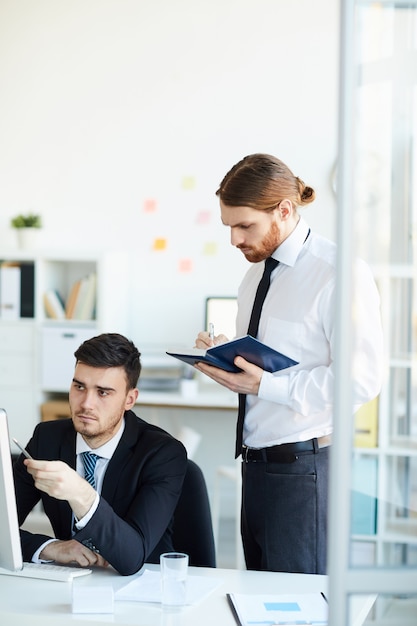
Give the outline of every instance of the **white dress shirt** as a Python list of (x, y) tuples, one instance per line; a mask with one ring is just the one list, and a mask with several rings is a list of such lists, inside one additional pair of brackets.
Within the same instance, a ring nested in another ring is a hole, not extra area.
[[(264, 303), (259, 326), (258, 339), (297, 361), (298, 365), (276, 373), (263, 372), (258, 395), (247, 395), (243, 439), (243, 443), (249, 447), (260, 448), (288, 442), (301, 441), (330, 434), (332, 430), (334, 379), (334, 342), (336, 263), (336, 244), (310, 231), (307, 224), (302, 217), (293, 232), (277, 249), (272, 256), (281, 262), (272, 274), (270, 288)], [(355, 410), (379, 393), (382, 381), (383, 351), (379, 295), (369, 267), (362, 260), (357, 260), (355, 268), (354, 345), (353, 391)], [(237, 336), (246, 335), (256, 290), (264, 269), (264, 262), (251, 265), (240, 286), (238, 296)]]
[(124, 430), (125, 423), (123, 419), (120, 427), (116, 434), (106, 443), (102, 446), (93, 450), (87, 444), (79, 433), (77, 433), (76, 440), (76, 470), (80, 475), (84, 477), (84, 466), (81, 455), (84, 452), (88, 451), (100, 457), (97, 461), (94, 474), (97, 494), (94, 503), (86, 515), (80, 520), (76, 520), (75, 526), (79, 530), (85, 526), (91, 518), (98, 506), (105, 472), (109, 462), (119, 442)]

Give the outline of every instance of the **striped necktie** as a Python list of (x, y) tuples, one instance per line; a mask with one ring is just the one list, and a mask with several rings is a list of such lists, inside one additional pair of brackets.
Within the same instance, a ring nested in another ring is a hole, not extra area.
[(82, 452), (81, 454), (84, 467), (84, 477), (87, 481), (95, 490), (96, 487), (95, 478), (94, 474), (97, 460), (101, 457), (91, 452)]
[[(265, 260), (264, 271), (256, 292), (248, 329), (248, 334), (256, 338), (258, 331), (259, 323), (263, 304), (269, 288), (272, 271), (278, 266), (279, 261), (270, 257)], [(236, 459), (242, 453), (243, 426), (246, 406), (246, 394), (239, 394), (239, 403), (237, 424), (236, 431), (236, 442), (235, 455)]]

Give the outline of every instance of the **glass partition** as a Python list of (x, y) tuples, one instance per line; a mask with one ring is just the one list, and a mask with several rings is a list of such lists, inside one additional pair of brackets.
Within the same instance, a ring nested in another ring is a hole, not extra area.
[[(373, 2), (348, 0), (341, 3), (341, 104), (339, 166), (337, 182), (338, 208), (339, 280), (348, 284), (348, 297), (340, 289), (338, 314), (340, 338), (337, 399), (344, 424), (336, 426), (332, 468), (349, 486), (344, 496), (334, 477), (331, 491), (330, 570), (330, 624), (342, 625), (341, 608), (348, 625), (349, 598), (360, 592), (377, 593), (378, 597), (368, 620), (370, 624), (392, 623), (393, 614), (396, 625), (417, 623), (417, 263), (417, 2)], [(357, 411), (351, 433), (346, 425), (353, 399), (348, 384), (353, 360), (349, 340), (354, 332), (352, 303), (355, 295), (354, 276), (350, 266), (357, 254), (371, 266), (380, 294), (385, 347), (384, 380), (380, 396)], [(353, 444), (347, 454), (343, 449), (348, 440)], [(344, 533), (350, 537), (348, 545), (344, 544)]]

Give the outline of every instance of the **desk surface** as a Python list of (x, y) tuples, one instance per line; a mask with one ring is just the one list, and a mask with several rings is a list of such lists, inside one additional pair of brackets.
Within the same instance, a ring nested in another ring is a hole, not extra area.
[[(115, 601), (113, 614), (71, 614), (71, 583), (56, 582), (10, 577), (0, 575), (0, 622), (2, 626), (20, 626), (25, 623), (34, 626), (67, 626), (96, 626), (108, 623), (143, 626), (237, 626), (226, 598), (226, 593), (282, 593), (327, 592), (327, 577), (313, 575), (260, 572), (190, 567), (189, 574), (217, 578), (222, 582), (212, 593), (193, 606), (187, 607), (178, 613), (165, 613), (159, 605), (135, 602), (125, 602)], [(136, 576), (122, 577), (109, 570), (96, 570), (91, 575), (76, 579), (73, 585), (94, 586), (111, 585), (115, 591), (132, 580)], [(351, 626), (361, 626), (374, 602), (373, 595), (354, 598), (352, 613)], [(158, 569), (158, 566), (149, 565), (148, 569)]]
[(189, 396), (177, 392), (165, 391), (141, 391), (139, 385), (139, 395), (136, 404), (138, 406), (172, 407), (179, 408), (219, 409), (221, 410), (228, 409), (237, 412), (238, 400), (237, 394), (225, 389), (218, 385), (212, 388), (206, 385), (204, 386), (199, 386), (195, 395)]

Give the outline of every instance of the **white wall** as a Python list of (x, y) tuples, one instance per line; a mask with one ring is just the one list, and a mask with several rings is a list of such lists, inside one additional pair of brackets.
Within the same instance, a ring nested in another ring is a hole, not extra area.
[[(44, 249), (127, 248), (131, 251), (131, 335), (142, 349), (149, 345), (192, 344), (203, 323), (203, 306), (206, 295), (233, 295), (247, 265), (241, 254), (230, 246), (228, 231), (220, 224), (216, 189), (222, 177), (235, 162), (250, 152), (270, 152), (283, 159), (295, 173), (316, 189), (317, 200), (304, 214), (314, 229), (334, 239), (335, 203), (329, 181), (337, 150), (338, 4), (335, 0), (30, 0), (0, 0), (0, 250), (14, 241), (8, 220), (18, 212), (39, 211), (44, 219), (43, 243)], [(166, 237), (167, 249), (154, 252), (153, 242)], [(157, 210), (146, 211), (153, 202)]]

